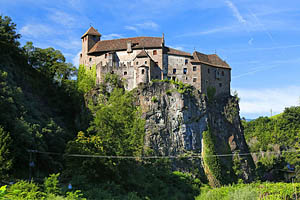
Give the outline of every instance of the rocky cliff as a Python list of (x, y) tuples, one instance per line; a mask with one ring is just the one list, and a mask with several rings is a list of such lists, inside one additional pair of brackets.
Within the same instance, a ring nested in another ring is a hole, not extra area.
[[(207, 96), (194, 89), (182, 87), (178, 84), (162, 82), (157, 82), (146, 85), (140, 86), (137, 90), (138, 105), (142, 108), (143, 116), (146, 121), (145, 149), (151, 150), (152, 154), (159, 155), (182, 156), (182, 161), (186, 158), (185, 162), (181, 162), (177, 159), (173, 159), (173, 167), (180, 170), (192, 172), (195, 168), (200, 172), (204, 170), (207, 177), (210, 182), (210, 176), (215, 177), (218, 172), (222, 178), (221, 183), (227, 183), (234, 178), (241, 178), (249, 182), (253, 177), (252, 172), (253, 162), (252, 158), (249, 154), (248, 147), (245, 141), (239, 115), (239, 107), (237, 97), (221, 97)], [(203, 133), (208, 130), (213, 143), (212, 148), (211, 155), (204, 155), (205, 141), (203, 138)], [(214, 162), (217, 162), (219, 172), (214, 171), (205, 160), (200, 158), (205, 156), (216, 158)], [(215, 154), (223, 156), (214, 157)]]
[[(242, 179), (247, 182), (253, 180), (253, 174), (252, 170), (254, 165), (245, 140), (239, 114), (238, 98), (234, 96), (214, 96), (213, 92), (207, 96), (191, 86), (186, 85), (172, 81), (158, 81), (147, 84), (141, 85), (133, 91), (136, 97), (136, 103), (141, 109), (145, 122), (144, 155), (166, 156), (170, 156), (171, 165), (173, 169), (185, 172), (189, 172), (203, 179), (207, 179), (212, 186), (217, 187), (223, 184), (230, 183), (235, 180)], [(97, 97), (101, 96), (104, 90), (108, 95), (114, 87), (106, 83), (105, 88), (90, 94), (93, 98), (94, 104), (97, 104)]]

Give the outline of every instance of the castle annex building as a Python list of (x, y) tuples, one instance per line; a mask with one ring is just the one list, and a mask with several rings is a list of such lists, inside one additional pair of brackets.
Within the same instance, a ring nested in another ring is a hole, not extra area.
[(90, 67), (96, 64), (97, 78), (97, 83), (101, 82), (104, 74), (109, 73), (114, 73), (127, 80), (126, 89), (131, 90), (141, 83), (147, 83), (154, 79), (169, 79), (178, 80), (192, 85), (203, 93), (207, 93), (207, 88), (212, 87), (216, 88), (216, 94), (230, 95), (231, 67), (216, 54), (207, 55), (196, 51), (192, 54), (165, 46), (164, 36), (160, 37), (138, 37), (107, 40), (101, 40), (101, 34), (91, 26), (82, 37), (82, 52), (80, 55), (80, 64)]

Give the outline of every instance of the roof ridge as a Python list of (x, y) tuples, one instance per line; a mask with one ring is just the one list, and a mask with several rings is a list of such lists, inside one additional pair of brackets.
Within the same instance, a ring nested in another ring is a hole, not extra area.
[(136, 36), (138, 37), (133, 37), (123, 38), (119, 38), (107, 40), (101, 40), (97, 42), (100, 42), (107, 41), (122, 40), (126, 40), (136, 38), (157, 38), (161, 39), (163, 37), (159, 37), (145, 36)]

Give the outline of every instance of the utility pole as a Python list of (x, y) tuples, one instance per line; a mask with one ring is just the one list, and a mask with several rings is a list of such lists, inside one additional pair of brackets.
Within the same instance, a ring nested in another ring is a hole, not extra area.
[(271, 116), (272, 118), (272, 109), (270, 110)]

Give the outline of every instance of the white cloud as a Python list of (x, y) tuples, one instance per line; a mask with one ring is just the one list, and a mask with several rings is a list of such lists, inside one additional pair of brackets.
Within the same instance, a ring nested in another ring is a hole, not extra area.
[(111, 33), (113, 34), (103, 35), (101, 38), (101, 39), (106, 40), (110, 40), (120, 38), (123, 36), (121, 34)]
[(137, 24), (135, 25), (142, 29), (155, 29), (155, 31), (158, 27), (158, 23), (157, 25), (156, 23), (151, 21), (148, 21), (143, 23)]
[(75, 16), (71, 16), (70, 14), (57, 10), (55, 10), (55, 11), (50, 14), (52, 15), (49, 15), (49, 19), (51, 19), (53, 21), (66, 27), (71, 27), (75, 25), (76, 25), (76, 21), (77, 21)]
[(224, 26), (222, 27), (218, 27), (205, 30), (190, 32), (192, 33), (188, 33), (176, 36), (177, 37), (187, 37), (198, 36), (205, 35), (214, 34), (222, 32), (224, 33), (225, 32), (230, 32), (235, 31), (236, 27), (234, 26)]
[(125, 26), (124, 28), (128, 30), (131, 30), (137, 32), (138, 30), (136, 27), (132, 26)]
[(54, 40), (53, 43), (58, 46), (64, 49), (70, 50), (79, 49), (80, 49), (82, 44), (80, 40), (72, 38), (68, 38), (70, 39), (60, 40)]
[(251, 38), (250, 39), (248, 42), (249, 45), (252, 45), (254, 40), (255, 39)]
[(171, 48), (172, 48), (183, 51), (185, 49), (183, 47), (179, 46), (173, 46), (167, 45)]
[(157, 30), (159, 26), (158, 24), (152, 21), (147, 21), (143, 23), (139, 23), (132, 25), (123, 27), (126, 28), (124, 29), (131, 30), (137, 32), (142, 29), (145, 30)]
[(79, 59), (81, 52), (80, 50), (76, 55), (77, 56), (73, 56), (75, 57), (72, 59), (73, 66), (74, 64), (77, 69), (79, 66)]
[(54, 33), (54, 31), (52, 29), (45, 25), (41, 24), (28, 24), (24, 26), (23, 26), (20, 31), (21, 35), (26, 37), (30, 37), (37, 38), (43, 35), (44, 36), (46, 36)]
[(240, 13), (236, 6), (230, 1), (228, 0), (229, 1), (225, 1), (225, 2), (229, 8), (230, 8), (233, 13), (233, 15), (237, 18), (240, 23), (245, 24), (246, 22), (246, 21)]
[(277, 114), (283, 112), (284, 108), (297, 105), (299, 103), (300, 91), (300, 86), (290, 86), (283, 88), (276, 88), (254, 89), (237, 89), (238, 94), (241, 99), (240, 102), (241, 115), (245, 115), (254, 114), (257, 116), (264, 114), (269, 114), (272, 109), (273, 114)]

